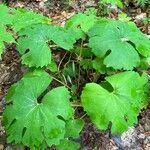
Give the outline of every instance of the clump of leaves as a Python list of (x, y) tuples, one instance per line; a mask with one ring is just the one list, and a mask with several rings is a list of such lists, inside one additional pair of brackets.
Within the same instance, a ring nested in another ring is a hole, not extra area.
[[(2, 54), (5, 44), (13, 42), (17, 45), (17, 49), (21, 56), (22, 63), (30, 67), (34, 70), (29, 72), (19, 81), (10, 88), (6, 97), (7, 106), (4, 112), (4, 123), (9, 143), (22, 144), (33, 149), (45, 149), (50, 146), (55, 145), (58, 150), (66, 149), (72, 149), (76, 150), (80, 148), (80, 145), (74, 141), (78, 136), (83, 127), (83, 120), (74, 118), (74, 107), (83, 107), (93, 122), (99, 129), (106, 130), (111, 124), (111, 132), (120, 134), (125, 131), (131, 126), (137, 123), (137, 118), (142, 108), (147, 106), (148, 100), (147, 94), (148, 88), (148, 78), (146, 74), (140, 72), (146, 72), (143, 68), (149, 68), (150, 46), (150, 41), (147, 36), (140, 31), (134, 23), (126, 19), (114, 20), (103, 18), (97, 18), (94, 14), (84, 13), (80, 13), (76, 14), (69, 19), (63, 27), (50, 24), (50, 20), (46, 17), (31, 11), (20, 9), (10, 9), (3, 5), (0, 5), (0, 14), (2, 19), (0, 21), (0, 54)], [(60, 53), (65, 50), (65, 54), (57, 61), (53, 55), (54, 49)], [(51, 83), (53, 79), (63, 85), (53, 88), (54, 84)], [(77, 104), (75, 100), (80, 98), (80, 93), (83, 85), (86, 85), (81, 94), (81, 104), (78, 99)], [(93, 83), (86, 83), (86, 78)], [(55, 61), (59, 63), (57, 68)], [(134, 71), (139, 69), (139, 73)], [(66, 79), (68, 76), (68, 82)]]
[[(14, 36), (21, 30), (22, 30), (27, 27), (37, 24), (48, 24), (50, 23), (50, 19), (40, 14), (35, 13), (35, 12), (23, 9), (16, 9), (8, 8), (8, 7), (4, 5), (0, 5), (0, 17), (1, 15), (0, 24), (0, 56), (1, 58), (1, 54), (2, 54), (5, 47), (4, 42), (7, 43), (15, 43), (15, 41)], [(11, 33), (11, 29), (13, 30)]]

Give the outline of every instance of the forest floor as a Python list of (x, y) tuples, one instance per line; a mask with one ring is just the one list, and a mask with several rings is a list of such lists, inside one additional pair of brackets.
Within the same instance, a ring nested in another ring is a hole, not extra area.
[[(150, 150), (150, 107), (146, 108), (148, 109), (142, 111), (139, 117), (139, 123), (135, 127), (129, 128), (129, 130), (121, 135), (111, 135), (107, 132), (100, 131), (90, 122), (88, 117), (84, 117), (85, 125), (83, 130), (80, 135), (80, 142), (83, 150), (142, 150)], [(86, 10), (87, 8), (92, 7), (98, 8), (98, 2), (91, 0), (73, 0), (68, 3), (64, 4), (64, 1), (60, 0), (47, 1), (45, 4), (43, 0), (30, 0), (22, 1), (10, 0), (8, 2), (9, 6), (14, 7), (28, 8), (36, 11), (41, 12), (45, 15), (51, 17), (54, 24), (64, 25), (65, 21), (77, 12)], [(7, 150), (17, 149), (19, 150), (22, 148), (18, 146), (14, 147), (6, 144), (6, 139), (5, 132), (1, 124), (3, 109), (4, 109), (5, 101), (4, 97), (6, 94), (9, 87), (14, 83), (19, 80), (26, 71), (26, 67), (21, 65), (20, 60), (20, 55), (16, 52), (15, 47), (10, 46), (8, 46), (6, 50), (2, 60), (0, 63), (0, 150), (6, 149)], [(143, 9), (135, 5), (134, 3), (130, 2), (128, 7), (126, 7), (123, 11), (127, 13), (137, 24), (140, 29), (147, 34), (150, 35), (150, 25), (144, 25), (142, 19), (147, 16), (150, 10), (150, 7)], [(119, 11), (117, 8), (113, 8), (108, 16), (112, 18), (115, 18)], [(77, 115), (81, 116), (83, 109), (78, 109)]]

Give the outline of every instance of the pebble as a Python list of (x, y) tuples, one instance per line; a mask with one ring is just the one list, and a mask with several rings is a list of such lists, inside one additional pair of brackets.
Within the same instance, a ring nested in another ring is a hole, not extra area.
[(0, 144), (0, 150), (4, 150), (4, 145)]
[(137, 136), (141, 139), (145, 139), (145, 135), (144, 134), (140, 134)]
[(145, 125), (145, 131), (150, 131), (150, 126), (146, 124)]
[(138, 23), (142, 21), (143, 21), (146, 16), (146, 13), (142, 13), (136, 16), (135, 17), (136, 22)]
[(128, 131), (123, 133), (121, 137), (121, 139), (123, 143), (123, 147), (131, 147), (132, 144), (133, 146), (135, 142), (136, 144), (136, 138), (134, 137), (137, 137), (137, 133), (134, 127), (131, 127), (131, 129), (130, 127)]

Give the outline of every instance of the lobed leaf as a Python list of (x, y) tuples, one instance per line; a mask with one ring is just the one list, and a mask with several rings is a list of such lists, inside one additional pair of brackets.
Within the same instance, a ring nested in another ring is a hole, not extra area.
[(74, 142), (72, 138), (77, 138), (79, 137), (79, 133), (80, 133), (84, 125), (84, 124), (83, 120), (79, 119), (74, 119), (76, 120), (70, 120), (66, 122), (66, 132), (65, 136), (66, 138), (62, 140), (61, 140), (60, 144), (55, 147), (59, 150), (79, 150), (80, 148), (80, 144), (76, 142)]
[(20, 33), (20, 37), (18, 40), (18, 46), (17, 48), (20, 54), (23, 55), (22, 58), (22, 63), (28, 65), (29, 65), (29, 67), (35, 66), (36, 67), (41, 67), (46, 66), (51, 63), (51, 51), (48, 43), (52, 41), (53, 42), (57, 44), (60, 47), (64, 49), (69, 50), (73, 48), (73, 45), (76, 41), (75, 37), (71, 35), (72, 34), (65, 29), (61, 27), (43, 24), (39, 24), (23, 30), (18, 33)]
[(6, 6), (1, 4), (0, 7), (0, 40), (0, 59), (2, 54), (5, 47), (4, 44), (4, 42), (9, 43), (15, 42), (14, 38), (12, 33), (8, 32), (9, 30), (7, 28), (8, 25), (12, 28), (14, 32), (17, 32), (23, 29), (32, 25), (41, 23), (42, 24), (46, 23), (48, 24), (50, 20), (46, 17), (40, 14), (35, 13), (35, 12), (24, 9), (13, 9), (9, 8)]
[(8, 43), (12, 43), (15, 42), (15, 41), (11, 33), (7, 32), (4, 26), (0, 24), (0, 58), (1, 60), (1, 56), (5, 47), (5, 46), (4, 42)]
[(95, 83), (90, 83), (86, 84), (81, 96), (82, 106), (83, 104), (84, 109), (90, 117), (92, 121), (99, 129), (106, 130), (110, 124), (111, 123), (113, 124), (112, 125), (111, 129), (112, 133), (121, 133), (127, 130), (129, 126), (131, 126), (138, 122), (137, 117), (139, 113), (141, 108), (143, 108), (143, 104), (145, 100), (144, 87), (148, 80), (146, 76), (145, 75), (141, 76), (140, 77), (138, 73), (128, 71), (107, 77), (106, 76), (106, 81), (105, 83), (100, 85)]
[(9, 25), (7, 24), (12, 24), (12, 18), (13, 20), (12, 16), (11, 11), (6, 5), (0, 4), (0, 18), (1, 16), (0, 21), (0, 25), (7, 25), (5, 24)]
[(7, 6), (1, 4), (0, 7), (0, 58), (1, 60), (1, 56), (5, 47), (4, 42), (9, 43), (10, 43), (14, 42), (14, 38), (13, 38), (12, 34), (7, 31), (6, 30), (6, 25), (11, 25), (12, 23), (12, 16), (10, 12), (10, 11)]
[(74, 15), (66, 22), (65, 27), (75, 38), (77, 40), (86, 38), (85, 37), (85, 33), (87, 33), (90, 28), (93, 27), (93, 26), (97, 20), (96, 16), (92, 14), (89, 15), (84, 13), (79, 13)]
[(96, 56), (101, 58), (105, 57), (104, 60), (104, 64), (108, 67), (113, 67), (114, 69), (118, 69), (131, 70), (135, 67), (139, 66), (140, 62), (140, 55), (146, 57), (150, 56), (150, 40), (138, 29), (134, 23), (128, 22), (116, 21), (104, 19), (98, 22), (89, 32), (89, 38), (90, 36), (89, 43), (89, 47), (91, 47), (93, 52)]
[(73, 120), (70, 120), (66, 122), (66, 132), (65, 137), (70, 138), (70, 137), (77, 138), (79, 137), (79, 133), (80, 133), (84, 125), (84, 123), (82, 119), (77, 119)]
[(17, 9), (12, 12), (13, 14), (13, 27), (16, 32), (20, 31), (20, 30), (36, 24), (49, 24), (51, 20), (47, 17), (46, 17), (41, 14), (39, 14), (33, 11), (26, 9), (19, 8)]
[[(32, 149), (36, 148), (38, 149), (44, 144), (49, 146), (53, 145), (58, 145), (63, 138), (64, 140), (65, 132), (65, 121), (70, 120), (73, 116), (73, 111), (70, 104), (69, 99), (70, 99), (70, 95), (68, 91), (65, 87), (58, 87), (53, 89), (44, 96), (40, 94), (42, 94), (48, 86), (53, 79), (44, 71), (37, 70), (27, 74), (17, 83), (13, 85), (10, 89), (6, 98), (8, 105), (11, 101), (11, 104), (7, 106), (4, 112), (4, 123), (8, 138), (9, 143), (13, 142), (17, 144), (23, 144), (30, 147)], [(41, 102), (38, 101), (39, 96), (41, 96)]]
[(80, 29), (84, 32), (87, 32), (92, 26), (93, 28), (93, 26), (97, 20), (95, 15), (91, 14), (92, 15), (88, 15), (83, 13), (79, 13), (74, 15), (66, 22), (66, 25), (65, 23), (66, 28)]
[(79, 150), (80, 149), (80, 145), (79, 144), (75, 142), (70, 140), (65, 139), (61, 141), (60, 145), (56, 146), (57, 150)]

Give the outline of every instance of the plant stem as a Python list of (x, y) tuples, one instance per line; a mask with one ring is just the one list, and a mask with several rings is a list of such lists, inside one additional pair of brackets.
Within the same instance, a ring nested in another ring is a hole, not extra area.
[(86, 113), (79, 118), (82, 119), (87, 115), (87, 114)]
[(82, 105), (80, 104), (73, 104), (70, 106), (75, 107), (82, 107)]
[[(80, 79), (81, 67), (80, 63), (79, 62), (79, 66), (78, 70), (79, 68), (78, 77), (78, 82), (77, 86), (79, 89)], [(80, 61), (82, 55), (83, 45), (83, 38), (81, 42), (81, 48), (80, 46), (81, 50), (80, 48), (79, 61)]]
[(69, 89), (72, 90), (69, 86), (58, 79), (54, 77), (52, 77), (54, 80), (60, 83), (65, 86)]
[(66, 56), (67, 54), (67, 52), (66, 52), (60, 62), (58, 66), (58, 71), (60, 71), (60, 67), (62, 63), (62, 62)]

